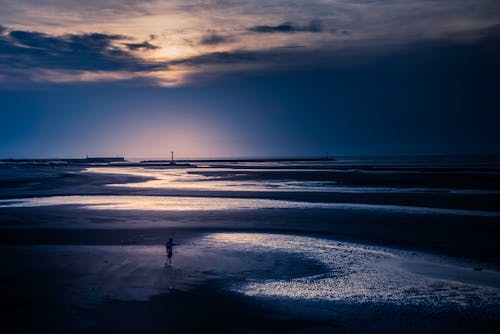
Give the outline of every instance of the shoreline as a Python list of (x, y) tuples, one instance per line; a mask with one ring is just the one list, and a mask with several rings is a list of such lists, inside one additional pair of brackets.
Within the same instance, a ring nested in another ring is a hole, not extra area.
[[(344, 171), (235, 169), (130, 169), (116, 170), (105, 168), (93, 173), (81, 168), (37, 167), (6, 169), (0, 166), (0, 197), (9, 203), (39, 201), (56, 205), (32, 207), (0, 207), (0, 260), (3, 264), (0, 291), (2, 328), (12, 332), (93, 333), (177, 332), (215, 331), (219, 333), (241, 333), (279, 331), (299, 333), (426, 333), (432, 331), (463, 333), (476, 332), (495, 333), (499, 323), (500, 225), (497, 216), (480, 216), (482, 210), (498, 214), (500, 173), (470, 171), (464, 180), (462, 172), (427, 173), (416, 171), (361, 172), (357, 169)], [(165, 268), (164, 241), (174, 237), (174, 266)], [(60, 201), (72, 202), (63, 195), (74, 195), (88, 203), (57, 205)], [(256, 191), (262, 187), (295, 187), (295, 191)], [(344, 192), (323, 186), (322, 181), (342, 185)], [(116, 209), (129, 201), (142, 210)], [(167, 206), (182, 197), (177, 211), (169, 211)], [(216, 206), (217, 210), (189, 210), (208, 204)], [(450, 209), (467, 210), (467, 215), (450, 214)], [(289, 208), (293, 201), (307, 203), (304, 207)], [(257, 206), (255, 201), (270, 205), (278, 201), (283, 205)], [(228, 210), (224, 201), (238, 202)], [(331, 203), (331, 208), (320, 208), (322, 202)], [(229, 191), (237, 186), (247, 191)], [(305, 191), (316, 186), (320, 192)], [(443, 191), (443, 187), (453, 188), (455, 192)], [(403, 211), (398, 205), (413, 207)], [(119, 205), (111, 211), (106, 205)]]

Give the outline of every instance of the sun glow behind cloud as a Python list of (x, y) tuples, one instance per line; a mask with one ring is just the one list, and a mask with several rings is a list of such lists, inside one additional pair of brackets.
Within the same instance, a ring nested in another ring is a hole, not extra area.
[[(261, 1), (244, 2), (227, 0), (221, 1), (115, 1), (109, 0), (84, 2), (55, 0), (46, 2), (18, 1), (0, 1), (2, 8), (0, 19), (6, 28), (2, 35), (7, 59), (22, 56), (33, 60), (38, 66), (24, 72), (25, 66), (8, 62), (0, 68), (1, 77), (21, 81), (66, 83), (70, 82), (144, 80), (155, 85), (172, 86), (184, 84), (217, 73), (264, 70), (295, 67), (314, 62), (332, 63), (340, 50), (383, 50), (388, 46), (401, 46), (415, 42), (442, 39), (481, 37), (484, 30), (500, 24), (500, 7), (495, 0), (430, 1), (426, 0), (400, 1), (325, 1), (291, 2), (282, 0), (273, 2)], [(75, 53), (78, 49), (78, 36), (93, 33), (115, 36), (94, 52), (96, 68), (88, 69), (80, 65), (78, 60), (59, 66), (59, 51), (67, 58), (69, 53), (60, 44), (69, 34), (74, 36)], [(22, 40), (9, 35), (15, 30), (31, 34)], [(117, 63), (113, 68), (100, 68), (99, 64), (105, 60)], [(36, 44), (34, 39), (39, 37), (43, 33), (45, 44)], [(32, 53), (37, 50), (45, 53)]]

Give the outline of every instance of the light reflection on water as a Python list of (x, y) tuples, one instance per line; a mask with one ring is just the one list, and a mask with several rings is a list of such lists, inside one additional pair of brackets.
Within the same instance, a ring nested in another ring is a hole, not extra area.
[[(221, 279), (226, 282), (224, 288), (255, 298), (276, 298), (293, 303), (297, 301), (312, 301), (349, 303), (385, 303), (403, 305), (482, 307), (492, 312), (500, 309), (500, 273), (492, 270), (473, 271), (476, 264), (462, 262), (445, 257), (320, 238), (290, 235), (253, 233), (214, 233), (199, 238), (182, 241), (174, 247), (173, 267), (165, 267), (165, 250), (161, 238), (151, 233), (155, 245), (130, 245), (110, 246), (82, 245), (17, 246), (4, 248), (5, 260), (15, 251), (26, 256), (20, 256), (18, 261), (5, 261), (6, 272), (18, 270), (20, 266), (31, 274), (39, 275), (41, 287), (54, 277), (60, 277), (58, 283), (65, 300), (87, 303), (98, 303), (107, 298), (126, 300), (145, 300), (154, 295), (175, 290), (189, 290), (208, 280)], [(67, 274), (62, 276), (46, 275), (47, 271)], [(44, 261), (22, 261), (42, 256)], [(311, 266), (311, 262), (321, 264), (321, 269)]]
[(205, 211), (226, 210), (244, 210), (274, 208), (296, 208), (323, 207), (321, 203), (290, 202), (277, 200), (255, 199), (223, 198), (197, 197), (156, 196), (54, 196), (50, 197), (43, 197), (19, 199), (7, 200), (0, 200), (0, 207), (32, 207), (62, 205), (81, 205), (88, 209), (101, 210), (138, 210), (161, 211), (196, 211), (201, 210)]
[(500, 212), (417, 207), (392, 205), (345, 203), (330, 203), (304, 202), (268, 199), (242, 198), (214, 197), (154, 196), (133, 196), (95, 195), (93, 196), (55, 196), (0, 200), (0, 208), (14, 208), (65, 205), (78, 205), (88, 209), (97, 210), (134, 210), (157, 211), (202, 211), (235, 210), (280, 209), (320, 209), (353, 210), (363, 212), (384, 212), (404, 214), (416, 214), (481, 216), (500, 217)]
[[(94, 173), (115, 174), (154, 178), (146, 181), (116, 184), (108, 184), (108, 186), (115, 187), (150, 188), (216, 191), (266, 191), (279, 192), (288, 191), (352, 193), (426, 193), (433, 192), (463, 194), (499, 194), (500, 191), (479, 189), (459, 189), (416, 187), (396, 187), (342, 186), (333, 181), (304, 181), (280, 179), (272, 180), (249, 180), (227, 179), (223, 176), (209, 176), (198, 174), (200, 168), (162, 168), (120, 167), (94, 167), (85, 169), (85, 172)], [(255, 171), (250, 169), (240, 169), (208, 168), (202, 168), (203, 172), (216, 172), (220, 173), (229, 172), (232, 177), (242, 176)], [(319, 170), (309, 169), (294, 169), (293, 172), (314, 172)], [(275, 172), (290, 171), (285, 169), (281, 170), (275, 169), (270, 170), (260, 169), (258, 171), (271, 171)]]
[[(107, 186), (113, 186), (141, 188), (188, 189), (186, 190), (235, 191), (309, 191), (316, 192), (331, 191), (335, 185), (333, 181), (328, 182), (316, 181), (276, 180), (277, 181), (263, 180), (222, 180), (222, 177), (214, 176), (205, 176), (194, 173), (199, 170), (196, 168), (166, 168), (162, 169), (154, 168), (120, 167), (118, 168), (87, 168), (85, 172), (97, 173), (129, 175), (153, 178), (152, 180), (122, 184), (110, 184)], [(234, 172), (234, 170), (217, 168), (203, 168), (204, 172), (216, 171), (219, 172), (229, 171)], [(245, 169), (239, 169), (237, 174), (245, 174)]]
[[(282, 279), (287, 273), (276, 273), (276, 279), (259, 280), (244, 283), (237, 286), (235, 290), (249, 296), (274, 297), (284, 297), (296, 299), (351, 302), (386, 302), (398, 304), (453, 305), (460, 306), (483, 305), (493, 305), (500, 308), (500, 273), (492, 271), (475, 272), (469, 267), (465, 267), (453, 260), (440, 258), (422, 254), (406, 252), (331, 240), (299, 236), (243, 233), (220, 233), (207, 236), (200, 242), (218, 247), (228, 247), (239, 251), (254, 252), (283, 252), (299, 255), (326, 265), (330, 269), (327, 273), (291, 279)], [(427, 275), (417, 273), (419, 268), (427, 268)]]

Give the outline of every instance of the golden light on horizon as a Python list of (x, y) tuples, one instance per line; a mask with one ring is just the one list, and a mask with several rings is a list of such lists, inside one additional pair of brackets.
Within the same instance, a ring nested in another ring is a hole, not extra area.
[(184, 116), (177, 110), (168, 110), (163, 111), (149, 112), (147, 119), (138, 116), (132, 120), (123, 120), (123, 125), (118, 121), (111, 137), (107, 139), (107, 145), (111, 151), (123, 152), (130, 157), (163, 158), (170, 158), (170, 151), (176, 151), (176, 157), (226, 156), (236, 153), (238, 149), (237, 142), (231, 139), (232, 132), (226, 129), (227, 124), (222, 124), (213, 119), (204, 118), (200, 119), (190, 117), (186, 110)]

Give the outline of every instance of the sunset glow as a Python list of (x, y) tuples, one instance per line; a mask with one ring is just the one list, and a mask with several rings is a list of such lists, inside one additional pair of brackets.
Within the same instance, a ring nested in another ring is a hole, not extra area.
[(481, 333), (499, 327), (500, 315), (500, 8), (500, 0), (0, 0), (0, 278), (0, 330), (4, 333), (290, 333), (299, 334), (322, 333)]
[[(123, 64), (110, 71), (99, 69), (91, 71), (75, 66), (71, 68), (42, 68), (36, 73), (26, 74), (25, 80), (56, 82), (75, 82), (129, 80), (133, 78), (148, 78), (154, 85), (167, 86), (181, 85), (202, 78), (204, 73), (216, 71), (239, 71), (244, 63), (258, 70), (271, 69), (275, 58), (285, 59), (284, 67), (299, 66), (341, 56), (342, 52), (362, 54), (369, 52), (383, 53), (386, 48), (402, 48), (408, 43), (427, 42), (442, 39), (463, 41), (482, 37), (484, 30), (499, 24), (499, 8), (493, 0), (427, 1), (385, 1), (381, 2), (329, 1), (290, 2), (286, 1), (262, 1), (245, 3), (236, 1), (132, 1), (116, 2), (107, 0), (98, 2), (52, 1), (44, 4), (27, 1), (2, 1), (1, 19), (5, 35), (15, 31), (34, 34), (39, 38), (66, 41), (73, 36), (82, 36), (98, 33), (107, 39), (99, 53), (117, 50), (136, 64)], [(15, 34), (6, 41), (29, 48), (37, 46), (31, 42)], [(315, 53), (317, 59), (303, 58), (304, 53)], [(468, 14), (471, 8), (482, 8), (473, 15)]]
[(495, 93), (498, 81), (500, 6), (496, 0), (398, 0), (376, 1), (332, 0), (295, 1), (176, 0), (30, 1), (0, 1), (0, 101), (2, 108), (0, 123), (0, 156), (7, 158), (100, 155), (154, 158), (166, 157), (172, 149), (181, 157), (292, 156), (323, 156), (327, 151), (339, 155), (489, 154), (498, 152), (498, 105)]

